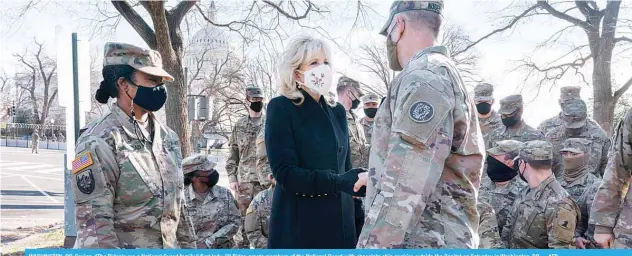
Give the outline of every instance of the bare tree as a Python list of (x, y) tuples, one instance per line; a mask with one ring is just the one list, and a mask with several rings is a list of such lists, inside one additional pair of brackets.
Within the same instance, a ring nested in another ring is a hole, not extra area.
[(360, 46), (360, 53), (356, 60), (357, 64), (361, 67), (362, 71), (369, 73), (373, 79), (372, 84), (365, 84), (364, 88), (369, 91), (377, 94), (381, 96), (385, 95), (396, 73), (389, 67), (386, 46), (382, 43), (374, 43)]
[(46, 124), (49, 113), (58, 93), (58, 89), (54, 77), (56, 73), (56, 62), (47, 56), (44, 52), (43, 44), (36, 41), (37, 50), (31, 54), (27, 51), (21, 54), (13, 54), (21, 64), (24, 69), (16, 74), (16, 82), (19, 88), (27, 92), (29, 97), (29, 103), (31, 104), (35, 122), (41, 124)]
[[(539, 45), (536, 50), (556, 44), (567, 34), (578, 29), (584, 32), (587, 40), (578, 45), (573, 45), (569, 51), (547, 63), (536, 63), (528, 57), (520, 61), (518, 68), (527, 71), (527, 77), (537, 76), (539, 80), (536, 85), (537, 89), (555, 86), (567, 74), (574, 74), (583, 79), (584, 83), (592, 85), (594, 98), (593, 110), (595, 119), (609, 134), (612, 130), (615, 105), (626, 91), (632, 86), (632, 76), (620, 82), (622, 86), (618, 88), (613, 86), (612, 68), (613, 54), (618, 47), (623, 49), (618, 53), (624, 53), (632, 48), (632, 39), (617, 31), (625, 31), (629, 33), (632, 28), (632, 21), (618, 17), (623, 1), (607, 1), (605, 7), (601, 6), (596, 1), (575, 1), (571, 3), (567, 1), (540, 1), (522, 8), (518, 15), (510, 16), (506, 25), (491, 32), (463, 49), (464, 51), (470, 48), (493, 35), (511, 29), (522, 21), (530, 20), (539, 16), (551, 17), (567, 24), (567, 26), (554, 33)], [(582, 71), (588, 63), (592, 63), (590, 79), (586, 79)]]
[(469, 35), (461, 26), (453, 24), (446, 24), (444, 27), (441, 42), (448, 50), (466, 85), (472, 86), (477, 83), (482, 81), (478, 75), (477, 65), (480, 57), (478, 52), (472, 49), (464, 49), (469, 46), (472, 42)]

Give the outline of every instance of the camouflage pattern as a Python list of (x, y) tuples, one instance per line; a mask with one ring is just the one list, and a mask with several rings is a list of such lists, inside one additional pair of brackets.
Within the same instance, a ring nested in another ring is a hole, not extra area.
[(35, 131), (32, 135), (32, 153), (38, 153), (39, 145), (40, 137), (39, 139), (39, 134), (36, 132)]
[(594, 200), (591, 210), (589, 223), (595, 225), (595, 234), (613, 234), (615, 238), (613, 248), (632, 248), (632, 193), (628, 189), (632, 180), (632, 110), (628, 109), (623, 121), (619, 123), (614, 138), (614, 142), (609, 157), (608, 164), (603, 179), (602, 184), (599, 188)]
[[(551, 131), (559, 127), (563, 127), (563, 122), (561, 117), (562, 113), (560, 112), (559, 114), (554, 117), (552, 117), (541, 122), (537, 129), (539, 131), (543, 134), (546, 135)], [(587, 123), (593, 127), (597, 126), (601, 127), (600, 126), (594, 119), (590, 118), (586, 118)]]
[(245, 229), (251, 249), (263, 249), (267, 248), (269, 229), (269, 219), (271, 215), (272, 200), (275, 187), (271, 185), (268, 189), (263, 191), (256, 195), (248, 208), (245, 218)]
[(247, 116), (238, 120), (234, 126), (228, 144), (230, 148), (230, 153), (226, 163), (226, 171), (230, 182), (247, 183), (260, 182), (256, 164), (256, 138), (259, 132), (263, 129), (265, 122), (265, 117), (263, 116), (256, 121)]
[(550, 160), (552, 159), (552, 145), (546, 141), (537, 140), (533, 141), (526, 142), (520, 146), (520, 150), (519, 154), (520, 158), (527, 162), (531, 161)]
[[(554, 175), (550, 175), (549, 177), (540, 183), (537, 187), (526, 190), (522, 197), (515, 202), (512, 208), (512, 212), (503, 229), (501, 237), (507, 248), (514, 249), (569, 249), (574, 248), (573, 238), (575, 233), (575, 229), (580, 217), (580, 211), (574, 201), (570, 196), (555, 179)], [(526, 148), (534, 147), (538, 148), (525, 155), (537, 158), (545, 158), (546, 146), (541, 145), (531, 145)]]
[(195, 235), (186, 205), (181, 161), (182, 159), (178, 137), (171, 129), (159, 123), (152, 114), (150, 120), (154, 126), (153, 143), (141, 142), (135, 132), (134, 124), (119, 106), (112, 106), (111, 112), (87, 125), (84, 131), (77, 141), (77, 158), (73, 163), (72, 186), (74, 190), (76, 209), (77, 236), (75, 248), (195, 248)]
[(250, 86), (246, 88), (246, 96), (252, 98), (263, 98), (263, 95), (260, 88), (255, 86)]
[(480, 238), (479, 249), (498, 249), (503, 248), (503, 245), (500, 236), (496, 215), (492, 206), (485, 202), (479, 201), (477, 205), (478, 210), (480, 215), (480, 220), (479, 229), (478, 233)]
[(523, 99), (521, 95), (517, 94), (515, 95), (511, 95), (501, 99), (499, 113), (502, 115), (508, 115), (512, 114), (518, 110), (523, 108)]
[(416, 54), (394, 80), (383, 103), (375, 118), (366, 197), (367, 215), (358, 243), (358, 248), (476, 248), (478, 244), (478, 225), (480, 218), (477, 209), (477, 197), (483, 163), (484, 145), (477, 121), (476, 112), (473, 100), (466, 92), (463, 82), (445, 47), (438, 46), (428, 48)]
[(256, 139), (256, 165), (258, 178), (260, 185), (266, 187), (271, 184), (268, 178), (269, 174), (272, 173), (270, 165), (268, 160), (266, 148), (265, 143), (265, 127), (262, 127), (259, 132)]
[(366, 93), (361, 99), (362, 102), (365, 103), (380, 103), (380, 99), (378, 95), (374, 93)]
[(368, 168), (369, 154), (370, 147), (364, 134), (364, 129), (356, 115), (352, 111), (347, 111), (347, 122), (348, 126), (351, 155), (352, 167), (359, 167)]
[(575, 233), (575, 237), (582, 237), (592, 241), (592, 247), (598, 247), (598, 245), (594, 239), (594, 234), (595, 226), (589, 223), (591, 207), (598, 189), (601, 184), (601, 180), (595, 176), (587, 168), (585, 171), (581, 171), (582, 175), (574, 179), (570, 179), (566, 176), (560, 183), (566, 190), (577, 204), (580, 210), (581, 220), (577, 225)]
[[(577, 86), (566, 86), (560, 88), (560, 97), (559, 101), (561, 105), (570, 100), (576, 99), (580, 99), (581, 87)], [(545, 135), (553, 129), (558, 127), (562, 125), (561, 117), (562, 113), (561, 112), (555, 116), (545, 120), (539, 125), (537, 129)], [(593, 120), (589, 119), (589, 122)]]
[(575, 99), (580, 99), (581, 87), (577, 86), (565, 86), (560, 88), (560, 103), (564, 103), (568, 100)]
[(428, 11), (440, 14), (442, 13), (444, 6), (443, 0), (433, 0), (429, 1), (393, 1), (393, 4), (391, 5), (389, 17), (385, 24), (380, 31), (380, 35), (387, 36), (387, 30), (391, 23), (394, 16), (402, 12), (409, 11)]
[(491, 148), (496, 142), (504, 140), (514, 140), (522, 142), (526, 142), (536, 140), (544, 140), (544, 135), (524, 122), (522, 119), (519, 124), (511, 128), (507, 128), (506, 126), (502, 125), (491, 133), (487, 142), (487, 148)]
[(170, 74), (163, 69), (161, 54), (156, 50), (146, 49), (129, 44), (113, 42), (107, 42), (104, 47), (104, 62), (103, 66), (116, 65), (129, 65), (138, 70), (144, 73), (160, 77), (167, 81), (172, 81), (175, 79)]
[(493, 85), (492, 85), (488, 83), (480, 83), (475, 87), (474, 92), (474, 100), (477, 101), (483, 101), (487, 102), (493, 100), (493, 95), (494, 89)]
[(580, 100), (572, 100), (565, 103), (563, 108), (561, 117), (563, 125), (566, 128), (575, 129), (580, 128), (586, 125), (587, 111), (587, 106), (583, 100), (579, 99)]
[(197, 236), (197, 240), (198, 248), (221, 249), (230, 249), (235, 245), (233, 238), (237, 231), (241, 222), (241, 216), (237, 207), (236, 202), (230, 190), (224, 187), (216, 185), (212, 187), (209, 191), (202, 195), (194, 191), (192, 184), (187, 187), (186, 198), (192, 220)]
[[(577, 122), (581, 123), (583, 117), (585, 121), (585, 103), (581, 100), (572, 100), (564, 104), (563, 116), (562, 120), (566, 119), (567, 123), (550, 131), (546, 135), (546, 140), (553, 144), (554, 152), (558, 152), (562, 147), (562, 143), (569, 138), (581, 138), (586, 139), (592, 142), (591, 146), (589, 164), (588, 169), (592, 170), (594, 175), (599, 178), (603, 176), (607, 163), (607, 159), (608, 151), (611, 145), (611, 141), (604, 130), (599, 125), (588, 122), (584, 122), (582, 127), (577, 128)], [(564, 170), (560, 154), (555, 154), (552, 169), (558, 180), (563, 176)], [(567, 129), (567, 124), (580, 130), (575, 134), (570, 134)]]
[[(372, 139), (372, 130), (374, 121), (370, 121), (366, 118), (368, 117), (362, 117), (364, 118), (360, 119), (360, 123), (362, 126), (366, 140), (367, 143), (370, 144)], [(368, 160), (368, 155), (367, 158)]]
[(362, 97), (365, 95), (364, 94), (361, 89), (360, 86), (359, 82), (351, 78), (345, 76), (341, 76), (337, 84), (337, 89), (341, 88), (342, 87), (350, 87), (354, 88), (359, 95), (358, 96), (358, 97)]
[(523, 192), (528, 186), (525, 182), (521, 180), (518, 175), (506, 183), (502, 184), (492, 182), (491, 187), (480, 194), (479, 200), (489, 203), (493, 207), (498, 223), (499, 233), (502, 233), (503, 229), (506, 224), (510, 214), (512, 213), (512, 204), (522, 196)]
[(489, 117), (485, 118), (479, 118), (479, 123), (482, 134), (486, 145), (487, 150), (490, 146), (491, 148), (490, 142), (491, 136), (493, 132), (494, 131), (502, 127), (503, 127), (502, 121), (500, 116), (495, 110), (491, 110), (491, 114)]
[(185, 158), (182, 162), (183, 175), (186, 175), (195, 171), (215, 171), (216, 162), (212, 161), (210, 155), (204, 154), (195, 154)]

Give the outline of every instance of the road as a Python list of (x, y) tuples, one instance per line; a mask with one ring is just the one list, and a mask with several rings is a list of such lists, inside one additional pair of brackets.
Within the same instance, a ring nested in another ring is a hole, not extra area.
[[(63, 161), (64, 151), (39, 149), (39, 154), (31, 154), (31, 149), (24, 148), (0, 147), (0, 216), (0, 234), (4, 230), (14, 230), (19, 227), (26, 228), (64, 222), (64, 204)], [(224, 161), (220, 161), (216, 168), (221, 173), (219, 185), (228, 187), (228, 181), (224, 169)]]

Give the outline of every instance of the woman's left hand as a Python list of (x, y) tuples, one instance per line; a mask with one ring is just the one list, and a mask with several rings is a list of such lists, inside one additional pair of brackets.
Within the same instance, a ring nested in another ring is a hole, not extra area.
[(358, 179), (355, 184), (354, 187), (354, 192), (358, 192), (362, 187), (367, 185), (368, 179), (368, 172), (361, 172), (363, 173), (358, 173)]

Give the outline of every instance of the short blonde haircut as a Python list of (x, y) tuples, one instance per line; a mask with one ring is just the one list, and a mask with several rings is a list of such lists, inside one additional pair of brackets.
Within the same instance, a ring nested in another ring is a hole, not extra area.
[[(301, 34), (292, 38), (281, 56), (280, 63), (278, 67), (278, 78), (280, 94), (294, 101), (296, 105), (301, 105), (304, 101), (304, 96), (297, 87), (297, 82), (295, 78), (295, 72), (301, 64), (306, 64), (306, 62), (312, 59), (314, 55), (323, 50), (330, 65), (331, 65), (331, 50), (329, 46), (324, 40), (305, 34)], [(321, 95), (329, 102), (329, 95)]]

